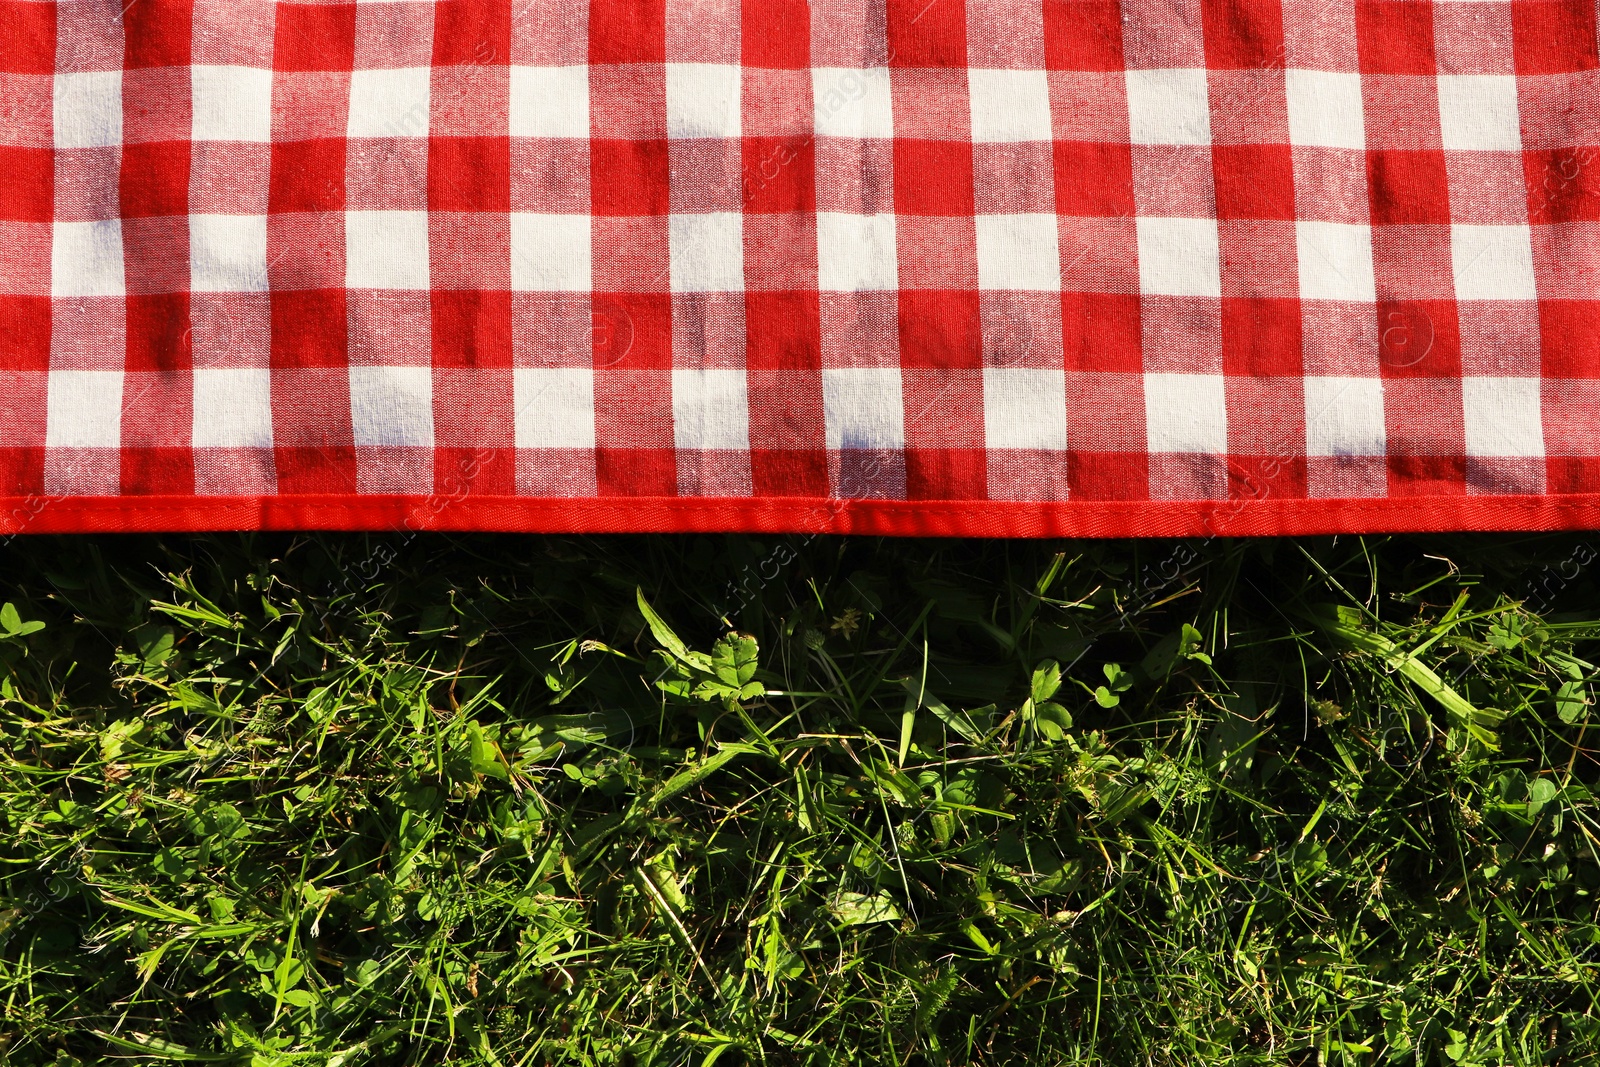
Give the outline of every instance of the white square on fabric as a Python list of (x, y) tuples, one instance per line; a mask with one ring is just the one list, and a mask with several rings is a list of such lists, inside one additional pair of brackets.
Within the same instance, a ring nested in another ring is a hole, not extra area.
[(271, 372), (266, 369), (196, 369), (193, 378), (193, 406), (192, 441), (194, 447), (248, 448), (252, 447), (269, 448), (274, 445), (271, 396)]
[(596, 442), (594, 372), (587, 368), (517, 368), (513, 370), (514, 418), (515, 443), (518, 448), (575, 449), (593, 449)]
[(850, 292), (897, 289), (898, 285), (895, 215), (888, 213), (864, 215), (829, 212), (817, 212), (818, 270), (819, 288), (824, 291)]
[(218, 65), (191, 66), (192, 138), (197, 141), (269, 143), (271, 139), (272, 117), (272, 71), (251, 67)]
[(351, 366), (349, 372), (353, 436), (356, 446), (431, 447), (434, 443), (432, 369), (427, 367), (395, 366)]
[(814, 68), (812, 74), (814, 129), (817, 136), (859, 139), (891, 139), (894, 134), (891, 83), (888, 68)]
[(1058, 292), (1061, 287), (1061, 268), (1058, 241), (1059, 222), (1056, 214), (976, 215), (975, 220), (979, 288), (986, 291), (1005, 290)]
[(1126, 70), (1126, 78), (1131, 142), (1137, 144), (1168, 144), (1209, 145), (1211, 141), (1209, 101), (1206, 70), (1197, 68)]
[(429, 131), (431, 70), (425, 67), (392, 69), (356, 70), (351, 73), (349, 109), (347, 132), (350, 137), (395, 138), (426, 137)]
[(54, 144), (57, 149), (119, 146), (122, 142), (122, 76), (120, 71), (57, 73), (53, 85)]
[(1511, 75), (1439, 75), (1437, 79), (1443, 149), (1470, 151), (1520, 151), (1522, 146), (1516, 76)]
[(1288, 68), (1285, 73), (1290, 144), (1297, 146), (1322, 147), (1361, 150), (1366, 148), (1363, 98), (1359, 74)]
[(511, 282), (513, 291), (559, 291), (582, 292), (590, 289), (592, 273), (592, 240), (590, 215), (544, 214), (517, 212), (510, 215)]
[(984, 393), (985, 444), (988, 449), (1023, 449), (1064, 450), (1067, 446), (1067, 426), (1064, 370), (1058, 369), (1008, 368), (988, 367), (983, 370)]
[(972, 140), (977, 143), (1049, 142), (1053, 139), (1048, 78), (1044, 71), (973, 69), (968, 72)]
[(84, 222), (57, 222), (53, 223), (51, 285), (53, 297), (119, 296), (126, 295), (121, 219)]
[(668, 63), (664, 66), (668, 137), (673, 138), (704, 138), (717, 139), (738, 138), (741, 133), (740, 111), (742, 72), (738, 64)]
[(48, 377), (46, 448), (119, 448), (121, 444), (121, 416), (124, 374), (119, 371), (51, 370)]
[(421, 211), (346, 211), (345, 216), (346, 238), (346, 287), (353, 289), (425, 290), (430, 288), (428, 227), (428, 213)]
[(195, 214), (189, 217), (191, 289), (196, 292), (264, 292), (268, 290), (267, 257), (267, 216)]
[(511, 66), (509, 80), (509, 129), (511, 136), (571, 139), (586, 139), (590, 136), (589, 73), (585, 65), (557, 67)]
[(825, 440), (829, 450), (893, 450), (903, 448), (905, 442), (903, 405), (900, 371), (896, 368), (823, 368), (822, 375), (825, 422)]
[(1300, 294), (1302, 299), (1369, 302), (1377, 299), (1372, 251), (1371, 227), (1367, 225), (1302, 220), (1295, 222)]
[(1386, 427), (1382, 381), (1375, 377), (1307, 376), (1304, 381), (1306, 449), (1309, 456), (1383, 456), (1386, 450)]
[(676, 369), (672, 370), (672, 401), (675, 447), (682, 450), (744, 450), (749, 449), (747, 385), (745, 371), (732, 369)]
[(1215, 297), (1221, 297), (1219, 232), (1215, 219), (1143, 217), (1136, 220), (1140, 286), (1142, 294)]
[(668, 220), (670, 279), (671, 292), (738, 292), (743, 290), (743, 256), (742, 215), (737, 212), (712, 212), (692, 214), (672, 214)]
[(1147, 447), (1149, 453), (1185, 453), (1224, 454), (1228, 451), (1225, 377), (1221, 375), (1156, 373), (1144, 375)]
[(1451, 248), (1456, 298), (1460, 300), (1533, 300), (1537, 298), (1537, 286), (1532, 254), (1530, 228), (1525, 225), (1488, 226), (1476, 225), (1452, 225), (1451, 230)]
[(1541, 380), (1536, 377), (1483, 377), (1469, 376), (1462, 379), (1465, 446), (1467, 455), (1482, 457), (1544, 457), (1545, 449), (1542, 428)]

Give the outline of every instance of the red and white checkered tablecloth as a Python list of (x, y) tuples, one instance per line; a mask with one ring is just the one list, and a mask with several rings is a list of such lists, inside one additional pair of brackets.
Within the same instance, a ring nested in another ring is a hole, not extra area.
[(1600, 77), (1595, 0), (317, 0), (0, 0), (0, 531), (298, 527), (1133, 535), (1600, 526)]

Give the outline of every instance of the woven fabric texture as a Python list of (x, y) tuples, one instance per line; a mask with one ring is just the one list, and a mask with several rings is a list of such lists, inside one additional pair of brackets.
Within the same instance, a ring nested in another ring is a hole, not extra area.
[(442, 525), (490, 529), (881, 529), (904, 533), (1153, 533), (1600, 525), (1600, 72), (1594, 0), (474, 0), (277, 3), (260, 0), (0, 0), (0, 485), (11, 529)]

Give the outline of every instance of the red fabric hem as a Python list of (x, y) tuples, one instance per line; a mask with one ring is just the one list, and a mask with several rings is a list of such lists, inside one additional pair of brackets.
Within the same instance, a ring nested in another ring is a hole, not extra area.
[(449, 531), (552, 533), (742, 532), (911, 536), (1052, 537), (1174, 537), (1478, 531), (1540, 531), (1600, 529), (1600, 494), (1338, 499), (1032, 502), (630, 497), (566, 499), (489, 496), (465, 497), (368, 495), (198, 497), (0, 497), (0, 534), (254, 530)]

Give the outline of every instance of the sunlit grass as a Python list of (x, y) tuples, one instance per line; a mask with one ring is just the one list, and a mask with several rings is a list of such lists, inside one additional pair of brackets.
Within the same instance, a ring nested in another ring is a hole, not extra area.
[(217, 538), (14, 540), (6, 550), (0, 781), (0, 1038), (4, 1063), (483, 1064), (1577, 1064), (1595, 1060), (1600, 861), (1590, 706), (1600, 603), (1580, 538), (1460, 538), (1178, 543), (1031, 543), (719, 538)]

